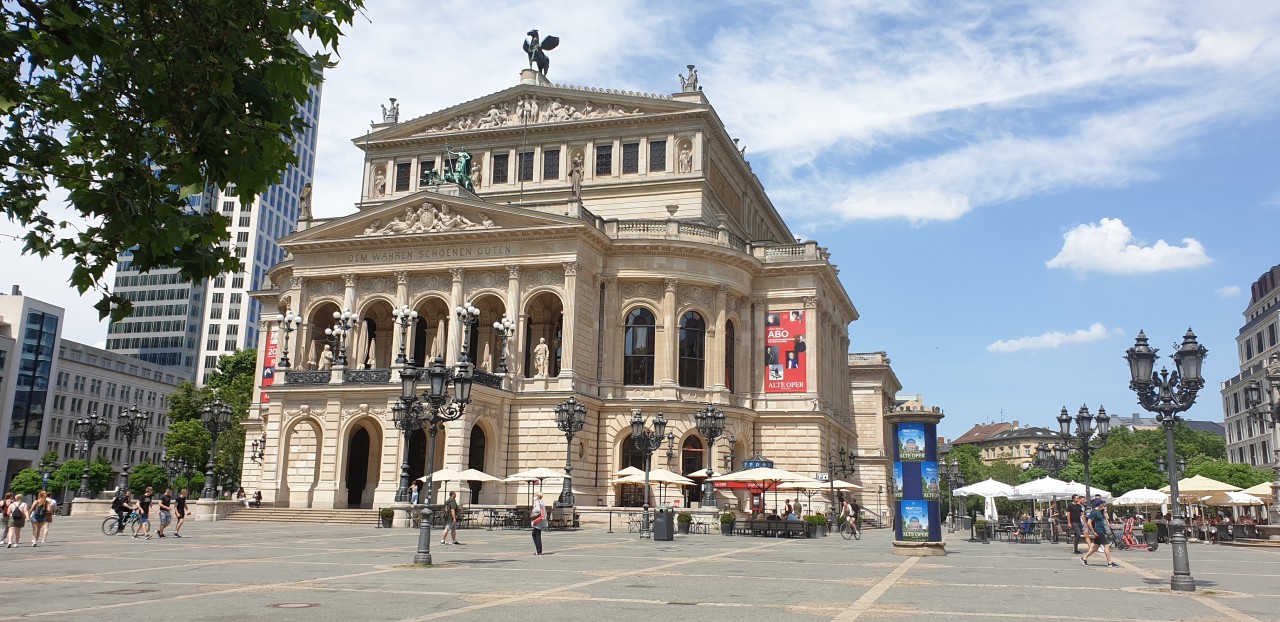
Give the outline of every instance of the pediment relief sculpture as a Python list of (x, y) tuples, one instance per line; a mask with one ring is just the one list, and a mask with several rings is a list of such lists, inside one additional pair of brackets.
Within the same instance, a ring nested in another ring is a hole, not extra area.
[(442, 125), (433, 125), (417, 135), (441, 132), (462, 131), (528, 124), (551, 123), (615, 117), (631, 116), (643, 114), (639, 108), (627, 108), (614, 104), (599, 105), (587, 100), (579, 102), (566, 102), (560, 97), (540, 98), (536, 95), (528, 95), (517, 100), (494, 104), (484, 111), (473, 112), (456, 116)]
[(472, 219), (454, 211), (450, 205), (438, 205), (426, 202), (418, 206), (410, 205), (402, 215), (397, 216), (384, 226), (378, 219), (373, 220), (357, 237), (381, 236), (403, 234), (500, 228), (486, 213), (477, 213)]

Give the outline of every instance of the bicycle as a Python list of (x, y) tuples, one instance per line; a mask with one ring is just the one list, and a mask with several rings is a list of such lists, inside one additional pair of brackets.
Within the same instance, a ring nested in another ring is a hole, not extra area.
[(841, 523), (839, 531), (845, 540), (853, 539), (860, 540), (861, 533), (857, 526), (853, 524), (848, 520), (841, 521)]
[[(112, 536), (122, 533), (121, 524), (118, 517), (110, 517), (105, 519), (102, 525), (102, 530), (105, 535)], [(136, 528), (138, 522), (139, 516), (138, 512), (133, 511), (125, 518), (124, 523), (125, 527), (131, 525)]]

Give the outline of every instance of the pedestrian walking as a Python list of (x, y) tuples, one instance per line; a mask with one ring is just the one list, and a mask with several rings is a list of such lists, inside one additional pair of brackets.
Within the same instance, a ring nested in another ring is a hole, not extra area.
[(138, 521), (133, 534), (135, 540), (141, 536), (147, 539), (151, 539), (149, 519), (149, 512), (153, 497), (153, 487), (147, 486), (143, 495), (139, 498), (133, 509), (138, 512)]
[(545, 528), (547, 524), (547, 513), (542, 494), (536, 492), (535, 499), (530, 514), (532, 518), (532, 538), (534, 543), (536, 555), (543, 555), (542, 536), (542, 532)]
[(1080, 555), (1079, 546), (1084, 530), (1083, 509), (1081, 501), (1082, 495), (1072, 495), (1070, 503), (1068, 507), (1068, 517), (1070, 532), (1073, 538), (1073, 554)]
[(48, 508), (48, 514), (45, 520), (42, 535), (40, 541), (41, 545), (46, 543), (49, 530), (54, 519), (58, 514), (59, 510), (59, 506), (56, 499), (51, 495), (47, 496)]
[(1108, 528), (1106, 514), (1106, 502), (1100, 498), (1093, 501), (1093, 508), (1087, 516), (1087, 525), (1092, 538), (1092, 542), (1089, 549), (1081, 559), (1083, 565), (1088, 566), (1088, 558), (1099, 549), (1103, 551), (1108, 567), (1120, 567), (1112, 561), (1108, 536)]
[(185, 488), (181, 489), (175, 501), (176, 521), (173, 536), (176, 538), (181, 538), (180, 531), (184, 523), (184, 520), (187, 513), (187, 504), (188, 492)]
[(419, 483), (415, 480), (411, 485), (409, 490), (410, 494), (410, 501), (412, 505), (417, 505), (419, 500)]
[(448, 536), (452, 535), (452, 544), (457, 545), (457, 526), (459, 506), (456, 500), (456, 492), (450, 491), (448, 499), (444, 505), (444, 529), (442, 533), (442, 537), (441, 544), (448, 544), (446, 540)]
[(49, 514), (49, 510), (48, 495), (46, 491), (42, 490), (37, 493), (37, 499), (31, 503), (30, 510), (30, 518), (32, 534), (31, 546), (36, 547), (44, 537), (44, 530)]
[(12, 548), (18, 545), (21, 539), (22, 529), (26, 525), (28, 508), (20, 494), (14, 497), (9, 509), (10, 522), (7, 534), (7, 548)]
[(0, 547), (7, 547), (9, 542), (8, 537), (8, 533), (10, 525), (10, 512), (11, 508), (14, 503), (14, 496), (12, 492), (5, 492), (2, 503), (0, 501)]
[(172, 488), (166, 488), (160, 499), (158, 506), (158, 512), (160, 524), (157, 530), (157, 534), (159, 538), (165, 538), (164, 529), (172, 522)]

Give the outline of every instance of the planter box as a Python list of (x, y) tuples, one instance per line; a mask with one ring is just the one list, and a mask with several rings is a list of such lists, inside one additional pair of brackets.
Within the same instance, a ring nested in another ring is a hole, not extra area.
[(688, 535), (690, 532), (690, 527), (691, 523), (687, 522), (677, 522), (677, 533), (683, 535)]
[(734, 531), (735, 523), (721, 523), (720, 527), (721, 529), (721, 534), (725, 536), (732, 536)]

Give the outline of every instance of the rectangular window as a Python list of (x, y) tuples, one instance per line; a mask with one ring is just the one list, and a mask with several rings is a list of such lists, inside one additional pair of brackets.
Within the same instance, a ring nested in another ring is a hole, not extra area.
[(419, 187), (427, 186), (429, 178), (431, 177), (431, 172), (435, 170), (435, 161), (433, 157), (432, 159), (428, 159), (420, 160), (419, 165)]
[(666, 140), (649, 141), (649, 171), (653, 172), (666, 170)]
[(508, 183), (509, 154), (494, 154), (492, 157), (491, 183), (495, 184), (504, 183)]
[(559, 157), (560, 151), (557, 149), (543, 150), (544, 169), (543, 174), (543, 180), (552, 180), (559, 179)]
[(622, 145), (623, 153), (622, 168), (621, 172), (624, 174), (638, 173), (638, 163), (639, 143), (626, 143)]
[(517, 181), (533, 181), (534, 160), (535, 154), (532, 152), (522, 152), (517, 155), (518, 160), (517, 165)]
[(410, 162), (396, 163), (396, 176), (394, 190), (398, 192), (402, 191), (406, 191), (410, 189), (410, 178), (412, 163)]
[(595, 176), (608, 176), (612, 175), (612, 145), (602, 145), (596, 147), (596, 155)]
[(1268, 337), (1269, 347), (1275, 347), (1277, 340), (1277, 333), (1276, 326), (1274, 323), (1268, 326)]

